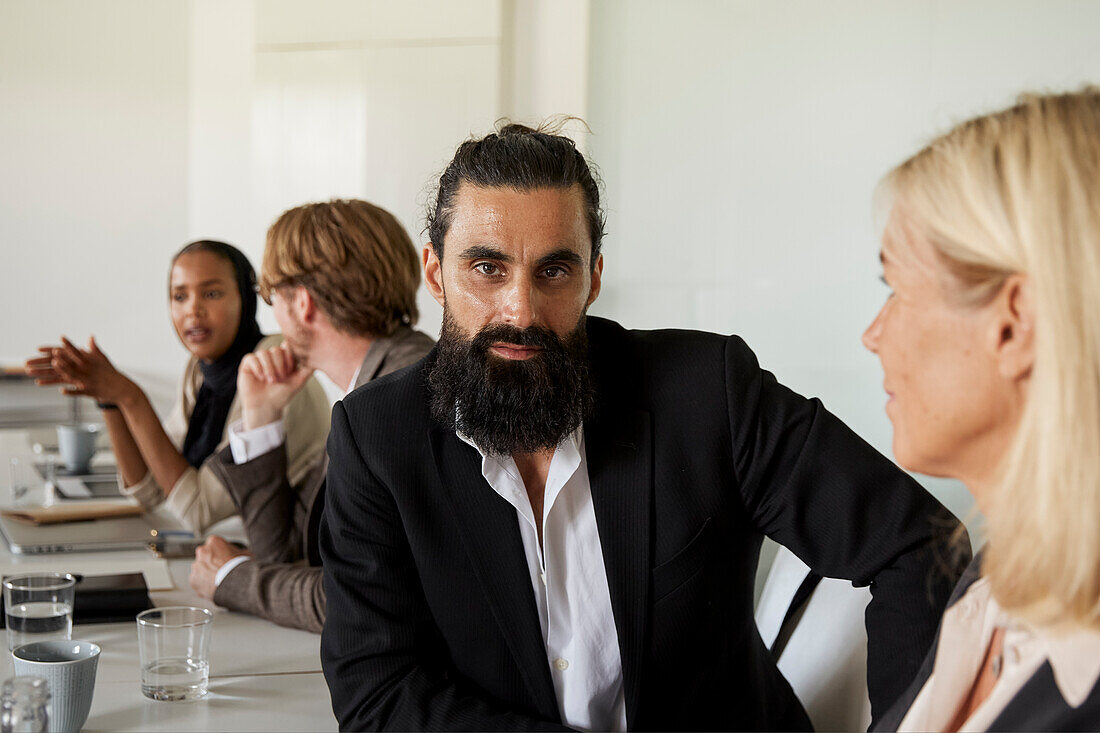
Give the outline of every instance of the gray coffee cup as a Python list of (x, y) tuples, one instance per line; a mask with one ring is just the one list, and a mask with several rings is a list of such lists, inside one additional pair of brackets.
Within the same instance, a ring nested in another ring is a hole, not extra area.
[(47, 679), (51, 699), (48, 704), (49, 731), (61, 733), (77, 733), (83, 726), (89, 714), (93, 697), (100, 647), (94, 643), (83, 641), (52, 640), (28, 643), (18, 647), (11, 651), (15, 673), (20, 676), (35, 676)]
[(63, 424), (57, 426), (59, 452), (69, 474), (84, 474), (89, 472), (90, 462), (95, 452), (96, 442), (101, 429), (100, 425), (89, 423), (80, 424)]

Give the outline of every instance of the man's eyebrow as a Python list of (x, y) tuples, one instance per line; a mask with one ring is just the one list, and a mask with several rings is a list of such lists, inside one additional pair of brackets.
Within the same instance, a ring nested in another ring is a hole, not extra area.
[(584, 264), (583, 258), (575, 251), (571, 249), (563, 247), (548, 254), (540, 258), (538, 262), (539, 266), (543, 266), (552, 262), (565, 262), (579, 266)]
[(461, 254), (461, 258), (466, 260), (481, 259), (491, 259), (506, 262), (511, 262), (512, 258), (501, 250), (495, 247), (487, 245), (472, 245), (464, 250)]

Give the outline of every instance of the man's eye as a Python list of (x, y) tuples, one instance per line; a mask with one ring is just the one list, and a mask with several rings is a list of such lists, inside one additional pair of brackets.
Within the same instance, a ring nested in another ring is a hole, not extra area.
[(564, 277), (567, 273), (566, 269), (559, 266), (553, 266), (543, 269), (543, 275), (549, 279), (558, 279)]
[(483, 262), (475, 265), (474, 269), (485, 275), (496, 275), (499, 271), (496, 265), (488, 262)]
[(185, 294), (176, 292), (172, 296), (172, 300), (177, 302), (181, 302), (185, 300)]
[(224, 294), (223, 291), (217, 290), (210, 290), (205, 292), (205, 297), (213, 299), (221, 298)]

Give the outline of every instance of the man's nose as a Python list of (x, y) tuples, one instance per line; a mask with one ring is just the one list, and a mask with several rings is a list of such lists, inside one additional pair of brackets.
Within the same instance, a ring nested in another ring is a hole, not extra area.
[(524, 278), (511, 283), (504, 295), (504, 301), (501, 309), (503, 321), (518, 328), (526, 328), (535, 323), (537, 318), (536, 305), (537, 296), (533, 283)]

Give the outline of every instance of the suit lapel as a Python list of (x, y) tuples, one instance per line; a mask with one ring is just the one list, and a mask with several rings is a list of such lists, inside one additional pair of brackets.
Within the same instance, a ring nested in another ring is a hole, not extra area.
[(389, 336), (375, 339), (370, 345), (358, 372), (353, 389), (357, 388), (367, 383), (376, 377), (387, 354), (395, 340)]
[(592, 495), (620, 649), (628, 725), (632, 726), (639, 704), (647, 631), (649, 604), (650, 531), (652, 493), (652, 450), (650, 413), (626, 409), (620, 412), (606, 409), (601, 412), (605, 418), (585, 427), (585, 445)]
[(467, 552), (495, 617), (540, 715), (551, 720), (559, 720), (559, 714), (526, 559), (515, 509), (491, 488), (482, 476), (480, 455), (469, 446), (461, 442), (453, 432), (434, 427), (430, 431), (430, 439), (440, 482), (453, 507), (455, 519), (460, 528)]

